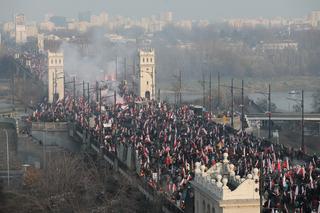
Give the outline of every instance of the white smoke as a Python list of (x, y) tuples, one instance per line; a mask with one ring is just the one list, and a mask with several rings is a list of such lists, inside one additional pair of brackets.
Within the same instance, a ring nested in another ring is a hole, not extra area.
[(82, 57), (77, 46), (76, 45), (64, 42), (61, 46), (61, 49), (64, 53), (64, 66), (65, 72), (67, 76), (76, 76), (77, 81), (83, 81), (93, 83), (93, 82), (103, 80), (103, 74), (104, 74), (103, 70), (98, 64), (98, 59), (94, 58)]

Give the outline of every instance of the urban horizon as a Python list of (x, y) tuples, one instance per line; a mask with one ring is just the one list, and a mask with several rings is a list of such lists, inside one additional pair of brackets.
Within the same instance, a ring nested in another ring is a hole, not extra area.
[[(4, 22), (12, 19), (13, 14), (23, 13), (27, 16), (29, 20), (38, 21), (43, 20), (45, 14), (52, 14), (58, 16), (63, 16), (69, 18), (76, 17), (80, 11), (91, 11), (93, 15), (105, 11), (112, 16), (122, 16), (134, 19), (139, 19), (144, 17), (148, 17), (168, 11), (172, 12), (176, 20), (207, 20), (214, 22), (225, 19), (244, 18), (264, 18), (268, 19), (277, 17), (290, 18), (302, 17), (314, 10), (320, 10), (320, 2), (315, 0), (307, 1), (295, 0), (267, 1), (261, 2), (250, 0), (244, 0), (240, 3), (228, 1), (223, 2), (204, 0), (194, 2), (177, 0), (173, 2), (165, 1), (164, 2), (140, 0), (135, 4), (129, 4), (124, 1), (114, 2), (110, 1), (100, 2), (89, 2), (86, 0), (76, 1), (78, 2), (69, 1), (59, 5), (59, 1), (46, 1), (30, 0), (25, 2), (15, 0), (8, 2), (2, 2), (2, 6), (0, 10), (0, 21)], [(37, 11), (34, 11), (34, 5), (37, 5)], [(76, 2), (77, 7), (73, 7)], [(143, 5), (142, 9), (139, 5)]]

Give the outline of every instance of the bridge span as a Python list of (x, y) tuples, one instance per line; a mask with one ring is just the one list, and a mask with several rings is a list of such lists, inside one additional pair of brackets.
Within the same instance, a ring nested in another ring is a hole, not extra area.
[[(271, 113), (271, 117), (270, 119), (273, 121), (300, 121), (301, 119), (301, 113)], [(257, 113), (253, 114), (246, 114), (245, 117), (248, 123), (248, 121), (265, 121), (269, 120), (269, 117), (268, 114), (264, 113)], [(319, 121), (320, 123), (320, 113), (304, 113), (304, 120), (307, 121)]]

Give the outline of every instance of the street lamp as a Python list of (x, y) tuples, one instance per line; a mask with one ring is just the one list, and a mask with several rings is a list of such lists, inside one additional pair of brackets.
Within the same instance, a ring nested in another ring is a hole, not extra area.
[(244, 101), (244, 80), (242, 80), (241, 95), (241, 106), (240, 104), (241, 110), (241, 129), (243, 133), (244, 130), (244, 106), (245, 108)]
[(265, 96), (268, 95), (268, 111), (265, 112), (266, 115), (268, 115), (268, 138), (270, 142), (271, 140), (271, 117), (272, 113), (271, 108), (271, 86), (269, 83), (268, 88), (268, 93), (262, 92), (256, 92)]
[(261, 153), (259, 157), (260, 164), (260, 168), (259, 183), (259, 196), (260, 200), (259, 198), (260, 204), (260, 212), (262, 213), (263, 211), (263, 196), (264, 180), (264, 176), (263, 172), (264, 174), (263, 162), (264, 158), (263, 160), (263, 153)]
[(220, 85), (223, 87), (230, 88), (231, 92), (231, 126), (233, 129), (234, 125), (234, 89), (241, 90), (241, 104), (239, 106), (241, 109), (241, 129), (243, 132), (244, 128), (244, 109), (245, 105), (244, 100), (244, 82), (242, 79), (242, 86), (241, 88), (237, 87), (234, 86), (234, 80), (232, 77), (231, 82), (231, 86), (225, 85)]
[(181, 107), (182, 101), (182, 80), (181, 69), (179, 69), (179, 74), (177, 75), (173, 75), (173, 77), (177, 79), (179, 83), (178, 96), (179, 94), (178, 100), (179, 98), (179, 104)]
[(7, 157), (7, 182), (9, 188), (10, 182), (10, 167), (9, 152), (9, 144), (8, 137), (8, 133), (6, 129), (2, 129), (5, 133), (6, 137), (6, 141)]
[[(301, 109), (301, 149), (304, 154), (305, 152), (304, 135), (304, 90), (301, 90), (301, 99), (293, 98), (286, 98), (289, 100), (294, 101), (300, 103)], [(299, 93), (295, 91), (292, 91), (288, 94), (293, 95), (299, 94)]]

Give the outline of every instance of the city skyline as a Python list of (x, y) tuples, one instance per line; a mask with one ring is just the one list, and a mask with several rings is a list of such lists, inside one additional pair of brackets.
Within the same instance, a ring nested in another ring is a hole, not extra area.
[[(0, 21), (6, 21), (11, 20), (14, 14), (23, 12), (29, 20), (38, 21), (43, 19), (46, 14), (51, 14), (64, 16), (72, 18), (77, 18), (79, 12), (88, 10), (95, 14), (105, 11), (113, 16), (120, 15), (135, 18), (139, 18), (158, 14), (167, 11), (171, 11), (174, 15), (174, 19), (206, 19), (212, 21), (217, 21), (226, 18), (256, 18), (261, 17), (265, 18), (280, 17), (287, 17), (289, 18), (305, 16), (314, 10), (320, 10), (320, 1), (316, 0), (303, 1), (301, 0), (287, 0), (275, 1), (277, 0), (266, 1), (244, 0), (240, 2), (236, 2), (232, 0), (221, 2), (217, 0), (202, 0), (195, 2), (188, 0), (184, 1), (180, 0), (168, 1), (170, 0), (136, 0), (135, 4), (129, 3), (125, 0), (113, 1), (115, 0), (100, 0), (94, 1), (82, 0), (76, 1), (72, 0), (63, 2), (60, 0), (55, 1), (49, 0), (30, 0), (26, 1), (20, 0), (1, 2), (0, 15)], [(73, 7), (76, 3), (77, 7)]]

